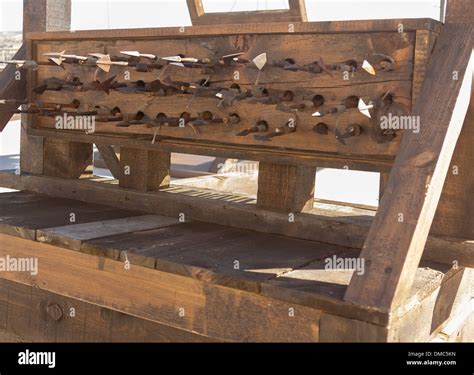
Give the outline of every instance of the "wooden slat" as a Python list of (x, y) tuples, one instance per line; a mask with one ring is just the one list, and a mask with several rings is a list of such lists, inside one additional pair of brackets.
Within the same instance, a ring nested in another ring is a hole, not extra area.
[(112, 145), (108, 145), (100, 144), (96, 144), (96, 146), (107, 167), (111, 173), (114, 178), (119, 179), (120, 175), (120, 169), (119, 160)]
[[(472, 57), (472, 28), (468, 25), (446, 25), (439, 37), (413, 115), (420, 116), (421, 128), (419, 133), (410, 132), (404, 135), (400, 149), (390, 176), (386, 191), (361, 253), (367, 264), (367, 269), (364, 275), (354, 275), (345, 297), (347, 301), (380, 309), (391, 310), (402, 303), (412, 285), (415, 271), (422, 254), (454, 150), (470, 100), (472, 73), (474, 61)], [(453, 80), (453, 71), (459, 71), (459, 80)], [(399, 221), (401, 213), (403, 217), (403, 222)]]
[(71, 249), (80, 249), (83, 241), (116, 235), (138, 231), (142, 231), (178, 224), (178, 219), (157, 215), (145, 215), (102, 221), (95, 221), (87, 223), (48, 228), (40, 229), (37, 232), (37, 239), (38, 241), (67, 247)]
[(307, 211), (313, 208), (315, 188), (316, 168), (314, 167), (288, 166), (261, 162), (259, 166), (257, 202), (258, 208), (289, 213), (294, 213)]
[(170, 178), (170, 169), (171, 153), (162, 151), (151, 151), (140, 149), (134, 149), (123, 147), (120, 150), (120, 172), (119, 183), (120, 187), (128, 188), (143, 191), (157, 190), (165, 188), (169, 186)]

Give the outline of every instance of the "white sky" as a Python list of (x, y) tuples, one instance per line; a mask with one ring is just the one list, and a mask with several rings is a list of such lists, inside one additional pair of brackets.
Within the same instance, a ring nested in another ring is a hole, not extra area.
[[(185, 0), (72, 0), (72, 30), (89, 29), (126, 28), (172, 26), (185, 26), (190, 25), (190, 21)], [(439, 19), (439, 8), (440, 0), (305, 0), (309, 21), (393, 18), (419, 18), (426, 17)], [(232, 11), (258, 9), (271, 9), (287, 7), (288, 0), (204, 0), (205, 11)], [(0, 31), (19, 31), (22, 27), (22, 0), (0, 0)]]

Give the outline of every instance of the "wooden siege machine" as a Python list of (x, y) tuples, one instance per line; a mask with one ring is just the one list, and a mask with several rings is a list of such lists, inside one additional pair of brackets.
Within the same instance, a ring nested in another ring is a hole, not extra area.
[[(166, 66), (152, 73), (130, 70), (131, 82), (169, 75), (173, 82), (204, 82), (210, 73), (209, 84), (254, 89), (257, 75), (263, 98), (217, 104), (216, 97), (181, 93), (161, 96), (115, 91), (46, 91), (40, 96), (31, 90), (49, 78), (71, 75), (89, 83), (95, 69), (71, 64), (64, 69), (47, 64), (34, 71), (21, 70), (22, 80), (14, 80), (16, 68), (10, 65), (0, 76), (0, 98), (64, 103), (78, 98), (84, 110), (98, 104), (134, 115), (139, 109), (148, 117), (182, 118), (185, 111), (191, 117), (221, 119), (192, 126), (118, 126), (113, 122), (97, 122), (95, 133), (56, 129), (53, 118), (29, 114), (22, 118), (20, 173), (0, 172), (0, 186), (30, 192), (1, 194), (0, 255), (39, 256), (40, 269), (36, 277), (17, 272), (1, 272), (2, 288), (23, 301), (25, 293), (31, 297), (20, 306), (2, 296), (3, 308), (34, 312), (38, 304), (41, 308), (33, 320), (44, 325), (31, 340), (86, 340), (92, 337), (75, 333), (74, 322), (63, 315), (66, 307), (81, 306), (83, 317), (90, 313), (99, 330), (110, 329), (101, 339), (271, 341), (374, 341), (473, 340), (474, 322), (472, 292), (474, 255), (474, 151), (474, 104), (472, 96), (474, 5), (468, 0), (450, 0), (446, 5), (446, 23), (423, 19), (322, 22), (306, 22), (303, 0), (289, 0), (290, 10), (207, 14), (200, 0), (187, 0), (193, 27), (69, 32), (70, 2), (24, 0), (25, 42), (16, 57), (46, 62), (45, 53), (65, 50), (80, 55), (95, 52), (116, 56), (122, 51), (215, 58), (240, 51), (247, 60), (266, 52), (269, 63), (261, 70), (228, 65), (212, 70)], [(170, 152), (259, 161), (258, 192), (256, 199), (170, 185)], [(313, 205), (316, 167), (342, 168), (380, 172), (383, 195), (376, 214), (357, 208)], [(329, 72), (292, 71), (273, 64), (291, 58), (299, 64), (310, 64), (321, 56), (326, 64), (355, 61), (358, 67), (345, 76), (344, 69)], [(382, 114), (420, 116), (420, 131), (383, 132), (376, 125)], [(358, 256), (366, 261), (364, 273), (324, 270), (324, 259), (334, 255), (343, 258)], [(115, 180), (98, 178), (84, 173), (92, 161), (93, 144), (97, 145)], [(346, 103), (349, 97), (376, 103), (370, 119)], [(122, 82), (124, 67), (112, 67), (109, 73), (97, 71), (98, 81), (114, 76)], [(311, 113), (345, 104), (347, 110), (315, 119)], [(79, 212), (82, 222), (61, 222), (55, 212)], [(27, 336), (19, 322), (7, 323), (0, 327), (12, 334)], [(268, 128), (265, 134), (236, 135), (263, 122)], [(292, 96), (279, 107), (267, 99), (274, 93)], [(276, 128), (283, 129), (291, 118), (297, 125), (283, 135), (269, 136)], [(360, 68), (364, 59), (374, 64), (376, 76)], [(0, 126), (4, 128), (12, 113), (0, 113)], [(342, 144), (334, 135), (335, 129), (346, 135)], [(236, 259), (247, 271), (234, 268)], [(386, 68), (373, 57), (382, 56)], [(120, 148), (120, 161), (112, 147)], [(305, 109), (291, 105), (305, 103)]]

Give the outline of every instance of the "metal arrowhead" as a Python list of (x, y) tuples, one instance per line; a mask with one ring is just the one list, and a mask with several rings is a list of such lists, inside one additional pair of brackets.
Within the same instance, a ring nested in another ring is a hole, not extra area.
[(362, 68), (370, 74), (372, 75), (376, 75), (376, 72), (372, 65), (366, 60), (364, 60), (362, 66)]
[(371, 104), (367, 105), (360, 97), (358, 104), (358, 110), (365, 116), (369, 118), (371, 118), (371, 116), (369, 110), (373, 108), (373, 104)]
[(252, 60), (253, 62), (259, 70), (262, 70), (265, 65), (266, 65), (267, 61), (267, 57), (266, 53), (262, 53), (257, 56)]

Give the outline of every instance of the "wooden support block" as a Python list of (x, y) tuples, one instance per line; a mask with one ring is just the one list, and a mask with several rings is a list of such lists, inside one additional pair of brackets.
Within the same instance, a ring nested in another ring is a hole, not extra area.
[(51, 139), (44, 139), (43, 146), (43, 173), (48, 176), (74, 179), (79, 178), (88, 166), (92, 164), (92, 155), (93, 149), (92, 144), (76, 142), (72, 142), (56, 139)]
[[(360, 256), (367, 263), (364, 275), (354, 275), (344, 297), (346, 301), (390, 312), (403, 302), (412, 286), (416, 269), (420, 261), (450, 163), (469, 105), (474, 59), (472, 55), (472, 26), (462, 24), (448, 24), (442, 30), (425, 76), (425, 80), (413, 112), (413, 116), (419, 116), (421, 125), (419, 133), (409, 132), (405, 133), (387, 185), (386, 191), (372, 225)], [(453, 80), (453, 70), (458, 72), (458, 80)]]
[(157, 190), (168, 187), (170, 182), (170, 167), (171, 157), (169, 152), (157, 151), (151, 151), (147, 150), (122, 147), (120, 150), (120, 170), (119, 187), (128, 188), (143, 191)]
[(257, 202), (258, 208), (289, 213), (295, 213), (309, 210), (313, 208), (315, 185), (316, 167), (309, 167), (274, 164), (275, 163), (259, 162), (259, 168)]

